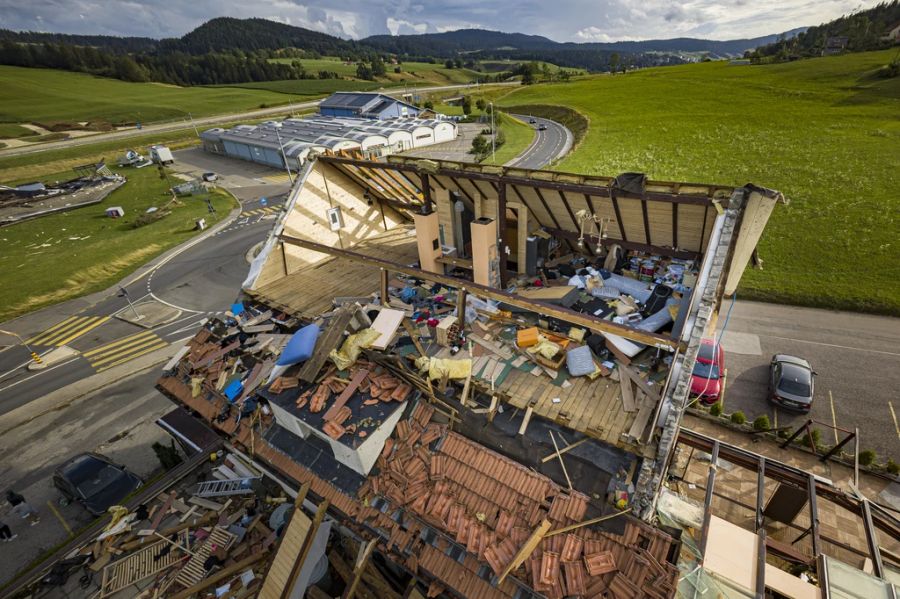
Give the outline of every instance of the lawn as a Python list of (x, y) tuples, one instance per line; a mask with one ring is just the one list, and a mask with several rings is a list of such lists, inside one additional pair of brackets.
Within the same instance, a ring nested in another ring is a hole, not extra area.
[(223, 88), (239, 88), (264, 90), (286, 94), (302, 96), (323, 96), (338, 91), (366, 91), (382, 87), (384, 83), (342, 79), (301, 79), (297, 80), (282, 80), (231, 84), (224, 86), (209, 86)]
[(516, 157), (527, 149), (535, 137), (535, 130), (531, 125), (509, 115), (498, 111), (496, 116), (499, 122), (498, 126), (505, 138), (504, 144), (497, 150), (493, 162), (489, 156), (484, 162), (488, 163), (503, 164)]
[(19, 125), (7, 123), (0, 123), (0, 139), (19, 138), (23, 137), (36, 136), (37, 134), (35, 131)]
[(894, 56), (891, 51), (818, 58), (768, 66), (730, 66), (726, 61), (642, 70), (622, 76), (597, 76), (566, 84), (540, 85), (519, 89), (501, 99), (504, 106), (539, 105), (566, 105), (582, 113), (590, 121), (586, 135), (576, 151), (558, 165), (559, 170), (608, 175), (637, 170), (659, 180), (694, 181), (738, 186), (750, 182), (782, 191), (791, 204), (777, 207), (758, 246), (765, 269), (745, 272), (738, 295), (745, 298), (900, 315), (900, 227), (898, 223), (900, 176), (900, 78), (880, 79), (874, 73)]
[[(399, 65), (385, 64), (388, 74), (375, 84), (380, 85), (403, 82), (437, 84), (469, 83), (477, 78), (481, 74), (468, 69), (446, 69), (443, 63), (404, 62)], [(301, 59), (283, 58), (269, 59), (273, 62), (290, 63), (295, 60), (299, 61), (307, 72), (332, 71), (343, 77), (356, 77), (357, 71), (357, 62), (346, 63), (337, 57), (323, 57), (318, 59)], [(398, 65), (402, 73), (395, 73), (394, 70)]]
[(59, 70), (0, 66), (0, 123), (48, 122), (57, 121), (103, 121), (116, 124), (141, 122), (146, 123), (185, 117), (189, 113), (198, 116), (236, 112), (258, 108), (263, 104), (269, 105), (286, 104), (289, 98), (275, 91), (234, 87), (183, 87), (154, 83), (131, 83), (118, 80)]
[[(166, 182), (160, 179), (154, 168), (139, 169), (114, 169), (127, 177), (129, 181), (100, 204), (49, 216), (0, 229), (0, 322), (45, 306), (105, 289), (154, 257), (196, 235), (194, 219), (205, 216), (209, 225), (225, 217), (235, 204), (232, 197), (218, 191), (210, 196), (217, 214), (209, 216), (204, 199), (195, 197), (182, 198), (168, 217), (137, 229), (131, 227), (134, 220), (150, 206), (162, 207), (171, 196), (166, 193)], [(114, 220), (103, 215), (105, 206), (123, 206), (126, 216)], [(42, 178), (47, 181), (72, 177), (70, 173), (55, 173)]]

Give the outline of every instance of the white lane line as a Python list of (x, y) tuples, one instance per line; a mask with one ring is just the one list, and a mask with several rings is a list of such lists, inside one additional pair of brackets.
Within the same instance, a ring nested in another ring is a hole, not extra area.
[(838, 433), (837, 429), (836, 416), (834, 407), (833, 396), (831, 390), (829, 389), (828, 393), (833, 423), (833, 430), (835, 441), (835, 445), (837, 445), (839, 441)]
[(155, 300), (163, 304), (176, 309), (186, 312), (190, 312), (196, 314), (200, 314), (205, 313), (202, 311), (194, 310), (175, 305), (164, 300), (163, 300), (151, 292), (149, 295)]
[(769, 335), (762, 335), (770, 338), (797, 342), (834, 348), (866, 352), (900, 357), (900, 353), (863, 348), (840, 345), (821, 342), (812, 341)]
[(173, 335), (191, 330), (201, 326), (205, 324), (209, 319), (205, 317), (198, 321), (185, 326), (185, 327), (172, 331), (169, 334)]
[(891, 402), (890, 400), (887, 401), (894, 423), (897, 434), (900, 440), (900, 426), (898, 423), (897, 417)]
[(0, 388), (0, 393), (7, 390), (31, 379), (73, 362), (81, 358), (77, 356), (72, 359), (61, 363), (55, 366), (39, 371), (35, 374), (20, 380), (5, 387)]

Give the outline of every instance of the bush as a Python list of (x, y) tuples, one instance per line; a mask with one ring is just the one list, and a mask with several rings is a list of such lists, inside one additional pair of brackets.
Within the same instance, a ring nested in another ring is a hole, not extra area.
[(746, 421), (746, 417), (742, 411), (737, 411), (732, 413), (730, 418), (732, 423), (739, 425), (743, 425)]
[(721, 402), (717, 402), (710, 407), (710, 414), (715, 417), (721, 416), (723, 412), (723, 407)]
[(893, 475), (897, 475), (900, 474), (900, 464), (896, 463), (893, 459), (888, 459), (886, 466), (887, 472)]
[(758, 417), (753, 421), (752, 425), (754, 430), (759, 431), (763, 431), (768, 430), (772, 427), (768, 416), (764, 414)]
[(157, 456), (163, 468), (168, 471), (181, 463), (182, 459), (177, 449), (174, 445), (174, 441), (170, 441), (169, 447), (158, 442), (155, 442), (151, 445), (153, 450)]
[(798, 437), (795, 442), (808, 447), (815, 449), (821, 446), (821, 431), (817, 429), (810, 429), (809, 434), (804, 434)]
[(864, 450), (859, 453), (859, 461), (860, 465), (866, 466), (870, 466), (876, 461), (877, 455), (875, 451), (871, 450)]

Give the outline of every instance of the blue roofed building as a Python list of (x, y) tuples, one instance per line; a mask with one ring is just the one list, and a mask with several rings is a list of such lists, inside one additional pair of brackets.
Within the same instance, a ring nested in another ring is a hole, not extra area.
[(414, 117), (418, 115), (420, 109), (413, 105), (383, 94), (360, 92), (337, 92), (322, 101), (319, 105), (319, 111), (322, 116), (362, 118), (381, 120), (406, 117)]

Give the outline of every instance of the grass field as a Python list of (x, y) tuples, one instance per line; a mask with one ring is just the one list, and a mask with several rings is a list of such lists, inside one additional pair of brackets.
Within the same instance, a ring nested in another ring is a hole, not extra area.
[[(531, 125), (504, 113), (498, 111), (496, 116), (499, 121), (498, 126), (505, 138), (505, 142), (496, 152), (493, 162), (501, 165), (521, 154), (532, 142), (535, 136), (535, 130)], [(488, 163), (492, 162), (490, 156), (483, 162)]]
[(739, 297), (900, 315), (900, 192), (900, 78), (880, 79), (873, 74), (895, 54), (886, 51), (820, 58), (766, 66), (729, 66), (725, 61), (644, 70), (621, 76), (598, 76), (571, 83), (522, 88), (504, 97), (501, 103), (512, 106), (534, 104), (567, 105), (587, 116), (591, 125), (577, 150), (558, 165), (559, 170), (608, 175), (641, 170), (654, 179), (740, 185), (750, 182), (782, 191), (791, 203), (776, 208), (758, 249), (765, 263), (763, 270), (747, 270), (738, 293)]
[[(210, 218), (203, 199), (192, 197), (180, 199), (181, 205), (172, 209), (172, 213), (161, 220), (137, 229), (131, 228), (135, 218), (152, 206), (162, 207), (170, 197), (166, 192), (166, 182), (160, 179), (154, 168), (139, 169), (114, 169), (128, 178), (128, 182), (100, 204), (49, 216), (0, 229), (0, 321), (52, 304), (104, 289), (159, 254), (195, 235), (194, 219), (205, 216), (209, 225), (225, 217), (234, 205), (234, 200), (223, 193), (213, 193), (211, 199), (218, 213)], [(125, 209), (125, 217), (114, 220), (104, 216), (104, 206), (119, 205)], [(46, 181), (69, 178), (71, 173), (58, 173), (45, 176)]]
[[(383, 87), (385, 83), (338, 79), (315, 80), (309, 79), (302, 79), (298, 80), (284, 80), (231, 84), (223, 86), (208, 86), (222, 88), (238, 88), (262, 90), (293, 95), (306, 96), (326, 95), (336, 91), (366, 91)], [(288, 97), (282, 101), (287, 102)]]
[(38, 121), (84, 121), (101, 120), (116, 124), (125, 123), (161, 121), (183, 117), (189, 113), (198, 116), (235, 112), (258, 108), (261, 104), (274, 105), (287, 103), (288, 99), (284, 94), (272, 91), (231, 87), (182, 87), (152, 83), (134, 83), (57, 70), (0, 66), (0, 123), (18, 123)]
[[(413, 82), (434, 84), (467, 83), (476, 79), (480, 73), (467, 69), (446, 69), (442, 63), (405, 62), (398, 65), (386, 64), (387, 74), (378, 85), (382, 85), (392, 82)], [(290, 63), (295, 60), (299, 61), (307, 72), (332, 71), (343, 77), (356, 77), (357, 71), (357, 63), (346, 63), (335, 57), (324, 57), (317, 59), (301, 59), (283, 58), (269, 59), (273, 62)], [(401, 73), (394, 73), (395, 66), (400, 66)]]
[(0, 139), (19, 138), (38, 135), (35, 131), (19, 125), (8, 123), (0, 123)]

